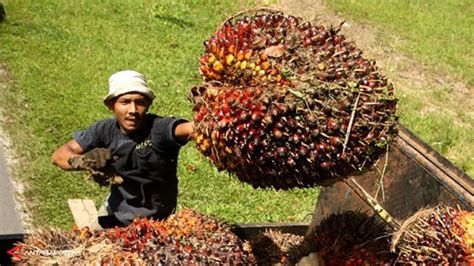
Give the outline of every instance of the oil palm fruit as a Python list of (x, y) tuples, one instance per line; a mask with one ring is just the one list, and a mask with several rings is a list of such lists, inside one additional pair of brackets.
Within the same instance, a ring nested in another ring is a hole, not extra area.
[(437, 206), (437, 207), (421, 210), (416, 213), (402, 224), (401, 228), (394, 236), (392, 245), (392, 249), (397, 251), (399, 255), (398, 260), (398, 264), (423, 265), (474, 265), (474, 213), (446, 206)]
[(394, 95), (394, 88), (373, 61), (364, 58), (361, 52), (336, 29), (312, 24), (299, 18), (279, 12), (264, 10), (245, 16), (229, 18), (214, 35), (204, 42), (204, 52), (199, 58), (200, 72), (204, 80), (202, 84), (193, 86), (189, 95), (193, 104), (195, 128), (194, 139), (199, 150), (221, 170), (225, 170), (236, 175), (241, 181), (249, 183), (255, 187), (284, 189), (331, 184), (372, 165), (387, 148), (396, 135), (396, 99)]
[(338, 214), (332, 214), (325, 219), (306, 236), (299, 249), (295, 249), (291, 257), (291, 261), (297, 261), (302, 257), (315, 252), (319, 254), (325, 265), (386, 265), (394, 262), (395, 254), (390, 252), (390, 232), (385, 223), (374, 216), (368, 216), (363, 213), (353, 211), (349, 211)]

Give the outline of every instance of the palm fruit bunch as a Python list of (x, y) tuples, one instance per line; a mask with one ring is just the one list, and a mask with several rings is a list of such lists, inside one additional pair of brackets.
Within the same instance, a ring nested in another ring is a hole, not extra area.
[(230, 226), (190, 209), (183, 209), (161, 221), (143, 218), (134, 220), (129, 226), (98, 231), (91, 231), (87, 227), (64, 232), (53, 230), (37, 233), (27, 238), (23, 246), (23, 250), (49, 250), (60, 251), (53, 254), (33, 254), (29, 256), (22, 256), (20, 263), (29, 264), (52, 264), (56, 263), (71, 265), (160, 265), (164, 264), (181, 265), (210, 264), (233, 264), (242, 265), (255, 264), (255, 259), (250, 245), (239, 238), (232, 232)]
[(395, 113), (397, 100), (394, 95), (394, 89), (373, 61), (364, 58), (361, 51), (341, 34), (338, 29), (315, 25), (294, 16), (264, 9), (251, 14), (235, 16), (227, 20), (204, 44), (205, 51), (199, 58), (200, 70), (204, 83), (192, 87), (189, 97), (193, 105), (195, 130), (193, 137), (199, 150), (220, 170), (225, 170), (236, 175), (241, 181), (249, 183), (255, 187), (285, 189), (331, 184), (374, 163), (387, 148), (397, 134)]
[(398, 251), (398, 264), (422, 265), (474, 265), (474, 213), (446, 206), (438, 206), (433, 208), (421, 210), (405, 221), (393, 238), (392, 249)]
[(368, 216), (363, 213), (352, 211), (348, 211), (338, 214), (332, 214), (326, 218), (306, 236), (300, 247), (294, 251), (290, 257), (291, 261), (296, 262), (312, 253), (318, 253), (318, 257), (322, 258), (324, 265), (382, 265), (389, 264), (394, 262), (395, 254), (390, 252), (390, 231), (386, 224), (375, 216)]

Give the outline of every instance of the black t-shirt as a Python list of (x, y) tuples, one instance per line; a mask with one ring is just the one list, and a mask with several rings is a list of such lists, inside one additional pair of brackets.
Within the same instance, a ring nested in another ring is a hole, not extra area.
[(120, 129), (118, 122), (115, 118), (102, 119), (83, 131), (73, 132), (73, 139), (77, 141), (85, 152), (98, 147), (112, 149), (112, 155), (120, 158), (111, 164), (124, 180), (121, 185), (112, 185), (110, 195), (108, 199), (109, 209), (119, 221), (126, 225), (130, 224), (135, 217), (151, 217), (159, 219), (167, 217), (176, 207), (178, 181), (176, 174), (179, 149), (184, 144), (177, 142), (174, 138), (174, 129), (179, 124), (187, 120), (170, 117), (161, 117), (147, 113), (144, 126), (141, 130), (130, 135), (125, 135)]

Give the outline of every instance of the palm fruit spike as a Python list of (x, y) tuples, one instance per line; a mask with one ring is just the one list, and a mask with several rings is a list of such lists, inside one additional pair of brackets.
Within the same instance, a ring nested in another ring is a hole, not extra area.
[(474, 213), (446, 206), (438, 206), (433, 208), (421, 210), (405, 221), (400, 229), (393, 238), (392, 249), (398, 251), (398, 261), (400, 264), (423, 265), (474, 265)]
[(316, 252), (323, 260), (325, 265), (383, 265), (394, 261), (394, 254), (389, 252), (390, 244), (390, 232), (385, 223), (381, 221), (375, 216), (369, 216), (359, 212), (350, 211), (338, 214), (332, 214), (324, 220), (306, 236), (300, 247), (296, 249), (290, 257), (292, 261), (297, 262), (303, 257)]
[(331, 184), (372, 165), (386, 150), (396, 135), (396, 101), (392, 86), (380, 72), (373, 61), (363, 58), (360, 50), (338, 33), (339, 29), (327, 29), (322, 26), (316, 26), (290, 15), (266, 10), (247, 16), (235, 17), (226, 21), (216, 34), (204, 42), (205, 52), (200, 58), (200, 71), (206, 83), (191, 88), (190, 98), (193, 104), (195, 128), (194, 138), (199, 150), (221, 170), (226, 170), (236, 175), (241, 181), (249, 183), (255, 187), (285, 189)]

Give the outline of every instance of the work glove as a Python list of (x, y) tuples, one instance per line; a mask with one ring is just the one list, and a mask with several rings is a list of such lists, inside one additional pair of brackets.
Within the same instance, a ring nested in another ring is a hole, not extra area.
[(114, 167), (110, 165), (106, 165), (106, 166), (97, 170), (90, 169), (89, 172), (89, 178), (93, 179), (95, 182), (101, 186), (107, 186), (113, 184), (119, 184), (123, 183), (123, 179), (117, 172)]
[(109, 163), (118, 159), (116, 156), (112, 156), (111, 150), (104, 148), (96, 148), (89, 151), (82, 155), (73, 157), (68, 160), (68, 162), (72, 169), (79, 170), (86, 170), (90, 173), (88, 177), (92, 179), (101, 186), (105, 186), (111, 184), (121, 184), (123, 181), (122, 177), (119, 176), (115, 169), (111, 164)]
[(71, 157), (68, 162), (72, 169), (77, 170), (87, 170), (91, 169), (96, 170), (100, 169), (106, 166), (108, 162), (112, 159), (112, 154), (110, 149), (102, 148), (95, 148), (82, 155), (78, 156)]

